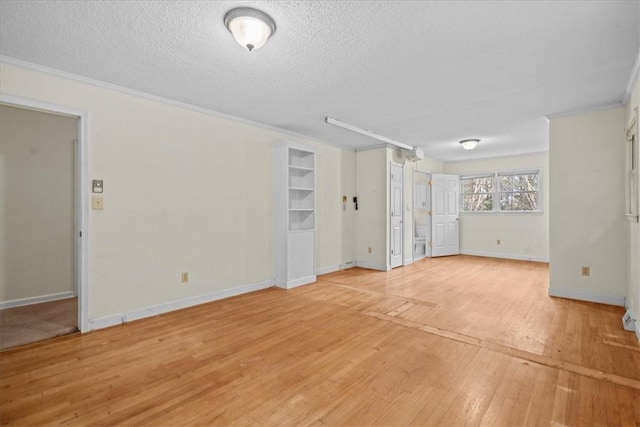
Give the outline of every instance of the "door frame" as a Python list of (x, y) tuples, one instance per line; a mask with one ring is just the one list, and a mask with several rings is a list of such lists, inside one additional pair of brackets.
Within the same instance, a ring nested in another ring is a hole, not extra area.
[(88, 317), (89, 243), (89, 211), (88, 207), (89, 191), (88, 166), (88, 111), (76, 108), (54, 104), (8, 94), (0, 92), (0, 104), (39, 111), (47, 113), (60, 114), (78, 118), (77, 141), (76, 147), (74, 195), (75, 201), (75, 251), (76, 281), (75, 286), (78, 299), (78, 327), (81, 332), (88, 332)]
[(392, 221), (391, 210), (391, 201), (393, 196), (392, 187), (392, 179), (391, 175), (393, 166), (399, 167), (402, 173), (401, 184), (401, 211), (400, 218), (401, 230), (400, 234), (401, 238), (400, 246), (401, 252), (401, 263), (398, 267), (405, 266), (404, 249), (404, 227), (405, 223), (404, 192), (404, 169), (403, 164), (391, 161), (389, 166), (388, 185), (389, 185), (388, 200), (389, 205), (387, 210), (388, 214), (388, 234), (389, 244), (387, 247), (388, 252), (387, 263), (388, 271), (395, 267), (391, 267), (391, 252), (392, 230), (393, 232), (391, 221)]

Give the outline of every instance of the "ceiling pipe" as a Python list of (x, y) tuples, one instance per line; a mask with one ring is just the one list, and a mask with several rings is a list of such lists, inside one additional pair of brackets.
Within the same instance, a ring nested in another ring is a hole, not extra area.
[(375, 133), (344, 122), (338, 120), (329, 116), (325, 117), (325, 122), (360, 134), (373, 138), (397, 147), (406, 150), (412, 151), (417, 148), (412, 146)]

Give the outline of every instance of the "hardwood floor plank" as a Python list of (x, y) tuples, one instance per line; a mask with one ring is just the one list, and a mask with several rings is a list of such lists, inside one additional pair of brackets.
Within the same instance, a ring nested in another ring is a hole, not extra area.
[(547, 297), (548, 269), (545, 264), (461, 256), (425, 260), (386, 273), (355, 268), (323, 276), (314, 284), (290, 290), (268, 289), (72, 337), (0, 353), (0, 425), (138, 425), (143, 426), (240, 425), (632, 425), (640, 424), (640, 349), (634, 336), (621, 329), (622, 308)]

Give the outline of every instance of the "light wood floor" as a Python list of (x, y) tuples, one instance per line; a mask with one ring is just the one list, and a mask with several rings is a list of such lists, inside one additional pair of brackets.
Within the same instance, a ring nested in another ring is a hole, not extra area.
[(0, 353), (0, 422), (4, 424), (39, 425), (49, 424), (76, 425), (353, 425), (640, 425), (640, 348), (634, 335), (621, 329), (622, 308), (547, 297), (548, 267), (544, 264), (460, 256), (427, 260), (387, 273), (353, 269), (320, 277), (318, 283), (287, 291), (273, 288), (103, 330)]

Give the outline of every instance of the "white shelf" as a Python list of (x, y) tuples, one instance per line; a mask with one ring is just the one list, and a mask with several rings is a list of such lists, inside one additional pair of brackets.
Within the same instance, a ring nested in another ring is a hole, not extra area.
[(314, 189), (314, 174), (313, 170), (305, 169), (293, 168), (289, 167), (289, 171), (288, 184), (290, 188), (303, 188)]
[(294, 167), (313, 170), (315, 161), (313, 152), (309, 151), (292, 148), (289, 148), (288, 159), (288, 164), (290, 168)]
[(313, 150), (284, 143), (276, 146), (274, 158), (276, 168), (274, 176), (276, 180), (275, 194), (276, 236), (276, 285), (286, 289), (315, 281), (315, 165), (315, 154)]
[(315, 170), (313, 168), (305, 167), (290, 165), (289, 164), (289, 169), (292, 170), (304, 171), (311, 172)]

